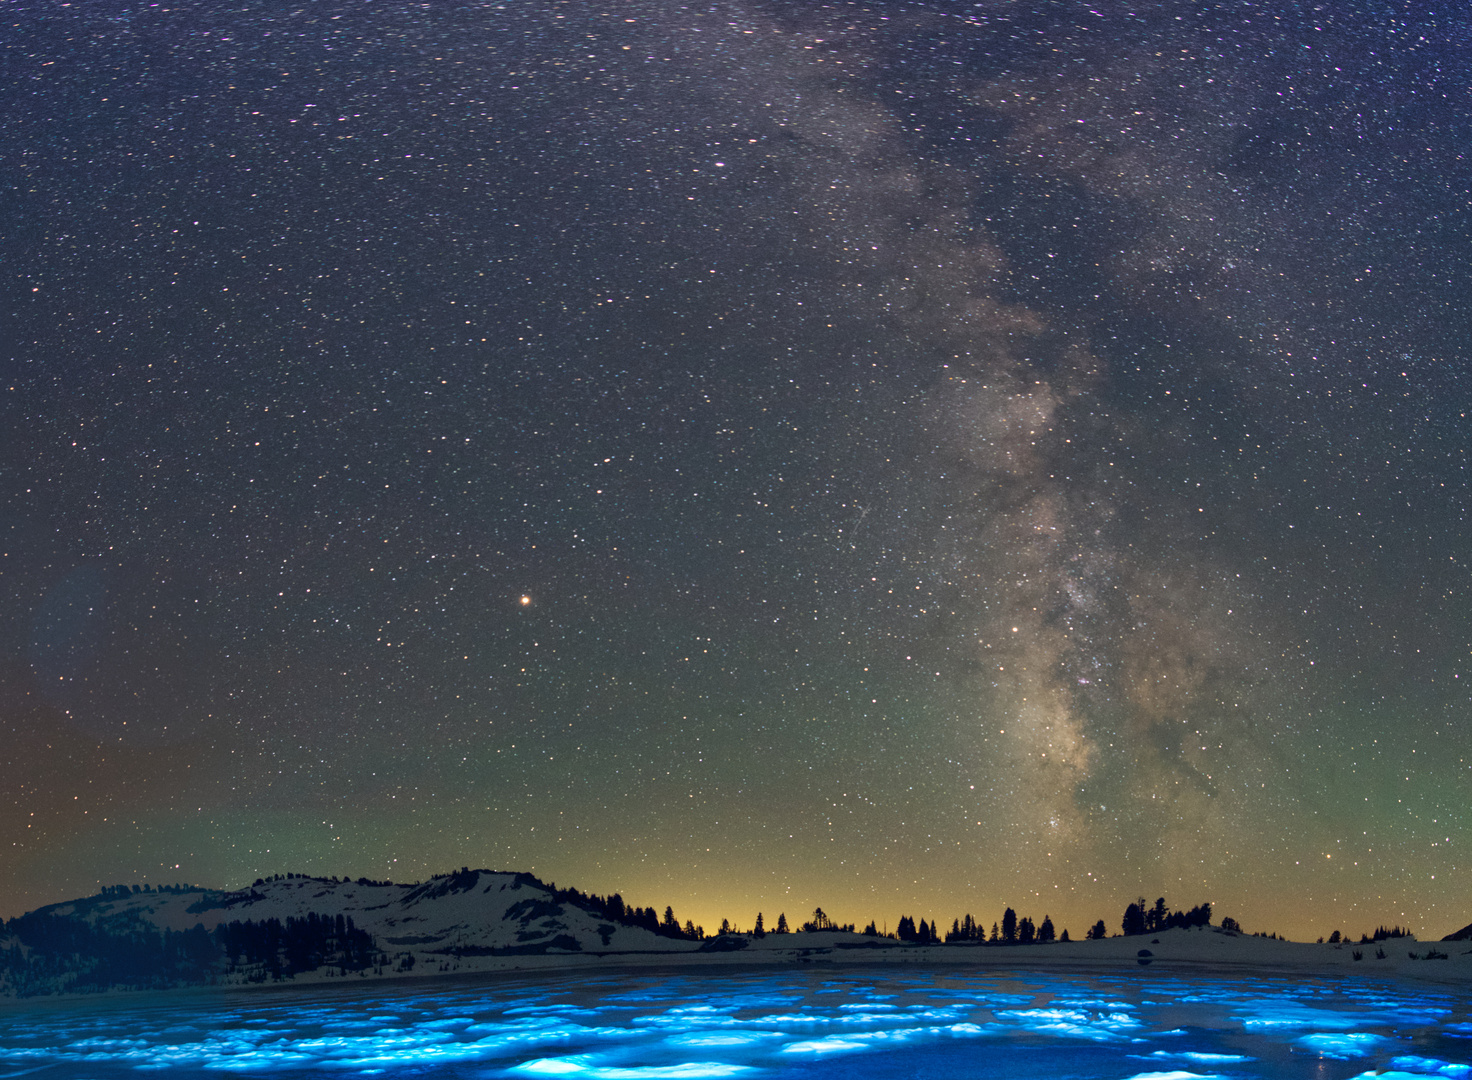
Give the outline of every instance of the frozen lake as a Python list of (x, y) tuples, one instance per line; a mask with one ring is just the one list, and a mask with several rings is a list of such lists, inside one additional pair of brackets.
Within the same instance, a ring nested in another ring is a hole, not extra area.
[(763, 970), (558, 975), (462, 981), (414, 981), (368, 988), (293, 988), (244, 994), (195, 993), (164, 999), (8, 1007), (0, 1012), (0, 1080), (18, 1076), (107, 1078), (163, 1070), (169, 1075), (317, 1076), (562, 1077), (613, 1080), (719, 1077), (1085, 1077), (1189, 1080), (1194, 1077), (1472, 1077), (1472, 1026), (1468, 992), (1423, 990), (1370, 978), (1309, 981), (1280, 976), (1206, 975), (1147, 968), (1108, 974), (845, 969)]

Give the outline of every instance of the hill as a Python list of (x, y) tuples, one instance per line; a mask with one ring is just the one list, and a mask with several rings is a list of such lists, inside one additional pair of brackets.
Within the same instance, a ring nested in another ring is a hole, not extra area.
[[(1107, 966), (1119, 970), (1180, 965), (1294, 971), (1305, 977), (1356, 974), (1463, 982), (1472, 971), (1472, 951), (1425, 948), (1404, 931), (1378, 931), (1374, 941), (1308, 944), (1242, 933), (1231, 919), (1218, 928), (1202, 922), (1138, 935), (1011, 945), (980, 940), (900, 940), (817, 923), (795, 933), (705, 935), (696, 927), (677, 925), (672, 912), (626, 906), (620, 896), (598, 897), (544, 883), (529, 874), (466, 869), (414, 885), (279, 875), (235, 892), (180, 886), (145, 889), (111, 886), (95, 896), (47, 906), (0, 925), (0, 999), (201, 986), (240, 988), (308, 982), (320, 983), (589, 965), (870, 964), (951, 964), (1021, 969)], [(1466, 940), (1471, 927), (1444, 940)]]
[(660, 924), (652, 909), (626, 908), (617, 896), (606, 899), (554, 888), (527, 874), (467, 869), (414, 885), (287, 876), (258, 881), (249, 889), (227, 891), (178, 886), (136, 891), (122, 886), (107, 888), (98, 895), (45, 907), (8, 921), (0, 930), (0, 994), (12, 996), (180, 986), (250, 984), (296, 977), (336, 978), (447, 971), (486, 966), (475, 959), (609, 953), (661, 954), (714, 948), (722, 939), (690, 940), (673, 923)]

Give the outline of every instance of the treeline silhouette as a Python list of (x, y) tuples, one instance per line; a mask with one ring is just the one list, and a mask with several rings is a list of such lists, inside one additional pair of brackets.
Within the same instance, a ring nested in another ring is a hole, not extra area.
[(1173, 928), (1186, 928), (1210, 925), (1212, 912), (1210, 903), (1204, 903), (1187, 911), (1169, 911), (1164, 897), (1158, 898), (1153, 906), (1148, 906), (1143, 896), (1127, 907), (1122, 922), (1122, 931), (1125, 936), (1156, 933)]
[(583, 892), (575, 888), (558, 889), (554, 884), (544, 884), (531, 875), (517, 874), (518, 879), (527, 879), (527, 883), (549, 889), (555, 902), (571, 904), (616, 924), (642, 928), (664, 937), (701, 942), (706, 936), (704, 928), (688, 920), (682, 925), (675, 915), (672, 906), (666, 906), (662, 917), (651, 907), (628, 906), (619, 892), (604, 896)]
[[(1388, 929), (1382, 925), (1376, 928), (1373, 935), (1362, 933), (1359, 944), (1374, 944), (1390, 939), (1410, 937), (1412, 931), (1396, 926)], [(1340, 930), (1334, 930), (1328, 940), (1329, 944), (1349, 943), (1351, 939), (1348, 935), (1341, 935)], [(1319, 938), (1320, 943), (1325, 939)]]
[[(1018, 915), (1013, 908), (1007, 907), (999, 922), (993, 922), (989, 931), (969, 913), (953, 920), (950, 930), (941, 937), (938, 922), (929, 922), (922, 918), (918, 923), (909, 915), (902, 916), (894, 932), (889, 934), (882, 933), (872, 921), (864, 928), (863, 934), (919, 944), (960, 943), (996, 945), (1021, 945), (1071, 941), (1067, 928), (1058, 932), (1050, 916), (1045, 914), (1041, 922), (1035, 924), (1031, 917)], [(1141, 898), (1127, 906), (1121, 922), (1121, 933), (1125, 936), (1158, 932), (1176, 927), (1187, 928), (1211, 925), (1212, 908), (1207, 902), (1185, 911), (1171, 911), (1162, 897), (1151, 907)], [(1110, 936), (1104, 920), (1100, 919), (1085, 934), (1086, 939), (1097, 940)], [(1240, 929), (1233, 919), (1224, 920), (1224, 928)]]
[(233, 973), (243, 965), (254, 968), (250, 981), (263, 981), (267, 978), (278, 979), (325, 966), (335, 967), (343, 975), (388, 963), (387, 956), (379, 952), (373, 936), (355, 926), (351, 916), (310, 913), (304, 918), (288, 917), (284, 922), (274, 917), (259, 922), (237, 920), (217, 926), (212, 941), (229, 961), (228, 973)]
[(99, 892), (100, 897), (121, 897), (133, 894), (146, 894), (150, 893), (169, 894), (181, 894), (207, 891), (204, 887), (187, 884), (175, 884), (170, 885), (162, 884), (155, 886), (144, 884), (103, 886)]
[(99, 992), (113, 988), (160, 989), (217, 982), (219, 975), (242, 973), (250, 983), (277, 980), (330, 965), (343, 974), (390, 962), (379, 950), (372, 935), (355, 927), (350, 917), (311, 913), (302, 918), (234, 921), (219, 925), (212, 935), (199, 922), (190, 931), (159, 930), (134, 912), (106, 926), (96, 926), (77, 916), (35, 912), (8, 920), (0, 928), (12, 944), (0, 951), (0, 978), (19, 997), (58, 992)]
[(13, 940), (9, 948), (0, 951), (0, 973), (18, 997), (52, 992), (59, 980), (66, 979), (72, 992), (95, 992), (117, 987), (152, 989), (210, 980), (220, 953), (201, 924), (185, 932), (161, 931), (137, 917), (105, 930), (76, 917), (31, 913), (6, 921), (3, 932)]
[[(989, 931), (970, 914), (953, 919), (951, 927), (942, 937), (939, 922), (902, 915), (893, 932), (882, 932), (872, 919), (861, 934), (920, 945), (951, 943), (1018, 945), (1071, 942), (1068, 930), (1058, 931), (1047, 913), (1039, 924), (1008, 907)], [(688, 921), (681, 927), (668, 906), (662, 919), (656, 918), (654, 908), (626, 907), (620, 894), (603, 897), (544, 884), (531, 875), (516, 875), (531, 884), (550, 889), (558, 901), (571, 903), (623, 925), (639, 926), (668, 937), (699, 941), (706, 938), (704, 929)], [(1141, 896), (1127, 906), (1120, 920), (1119, 936), (1139, 936), (1171, 930), (1212, 926), (1213, 906), (1207, 901), (1188, 909), (1171, 910), (1164, 896), (1150, 904)], [(765, 930), (763, 914), (758, 911), (752, 931), (741, 931), (723, 918), (719, 934), (746, 934), (755, 938), (791, 932), (784, 912), (779, 914), (775, 930)], [(856, 933), (854, 924), (837, 924), (819, 907), (810, 919), (800, 924), (800, 932), (834, 931)], [(1399, 927), (1378, 927), (1373, 934), (1361, 934), (1361, 945), (1411, 936), (1411, 930)], [(1084, 933), (1087, 940), (1103, 940), (1111, 935), (1102, 918)], [(1246, 934), (1237, 919), (1224, 916), (1219, 927), (1228, 933)], [(1250, 936), (1281, 940), (1280, 934), (1259, 931)], [(1330, 942), (1350, 941), (1336, 930)]]
[(952, 927), (945, 937), (946, 942), (973, 942), (991, 944), (1043, 944), (1059, 940), (1066, 942), (1070, 940), (1067, 929), (1059, 939), (1050, 916), (1045, 915), (1041, 924), (1035, 924), (1030, 917), (1019, 917), (1013, 909), (1009, 907), (1004, 911), (1000, 924), (994, 922), (989, 935), (982, 924), (978, 923), (969, 913), (962, 918), (953, 921)]

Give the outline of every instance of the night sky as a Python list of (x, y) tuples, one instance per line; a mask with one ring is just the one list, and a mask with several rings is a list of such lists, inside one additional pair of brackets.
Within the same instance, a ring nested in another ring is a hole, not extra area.
[(1142, 893), (1299, 938), (1398, 922), (1438, 936), (1472, 921), (1472, 529), (1468, 522), (1472, 18), (1457, 5), (1256, 2), (708, 3), (6, 0), (0, 27), (0, 916), (127, 882), (239, 886), (280, 871), (411, 881), (465, 865), (517, 870), (716, 924), (824, 911), (840, 922), (1044, 913), (1077, 936)]

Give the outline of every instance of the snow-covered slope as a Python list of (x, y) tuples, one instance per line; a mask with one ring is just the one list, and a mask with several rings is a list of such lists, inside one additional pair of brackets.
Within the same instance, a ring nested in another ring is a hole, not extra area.
[(172, 904), (155, 894), (152, 917), (156, 924), (183, 931), (201, 921), (207, 930), (234, 920), (305, 917), (309, 912), (350, 915), (360, 929), (375, 935), (382, 950), (451, 955), (522, 954), (589, 951), (685, 951), (698, 947), (693, 943), (661, 937), (641, 928), (619, 925), (569, 902), (558, 902), (552, 889), (528, 875), (480, 870), (469, 870), (415, 885), (336, 882), (301, 877), (276, 880), (234, 893), (207, 893)]
[(559, 891), (526, 874), (465, 870), (412, 886), (285, 876), (236, 891), (181, 888), (142, 892), (113, 888), (99, 895), (42, 908), (0, 927), (0, 997), (100, 992), (108, 989), (368, 979), (588, 965), (910, 964), (1026, 969), (1101, 965), (1122, 970), (1199, 966), (1296, 972), (1304, 977), (1360, 975), (1463, 983), (1472, 973), (1472, 948), (1420, 944), (1411, 936), (1372, 944), (1308, 944), (1245, 936), (1217, 927), (1168, 930), (1161, 934), (1012, 947), (973, 942), (924, 946), (833, 930), (753, 937), (732, 934), (698, 941), (669, 937), (604, 917), (608, 904), (572, 891)]
[[(236, 922), (252, 924), (258, 929), (274, 920), (281, 928), (316, 915), (328, 938), (306, 963), (287, 960), (287, 970), (297, 978), (352, 975), (421, 974), (506, 967), (509, 959), (594, 954), (666, 954), (699, 951), (704, 943), (662, 936), (640, 926), (624, 925), (554, 890), (530, 875), (470, 869), (411, 885), (285, 876), (236, 891), (175, 887), (139, 893), (116, 887), (95, 896), (41, 908), (15, 921), (8, 936), (0, 927), (0, 993), (64, 993), (79, 974), (98, 970), (97, 956), (118, 954), (109, 961), (121, 974), (93, 977), (88, 988), (122, 985), (162, 986), (180, 982), (246, 983), (277, 979), (281, 962), (226, 954), (216, 930)], [(371, 950), (358, 949), (358, 964), (344, 964), (330, 929), (339, 919), (374, 938)], [(174, 938), (178, 960), (157, 961), (155, 944), (167, 933), (194, 936)], [(270, 956), (278, 956), (274, 937)]]
[(297, 876), (265, 881), (239, 891), (200, 890), (102, 895), (41, 908), (37, 914), (72, 915), (105, 929), (142, 918), (162, 929), (185, 931), (199, 924), (212, 933), (220, 923), (306, 917), (310, 913), (350, 916), (359, 928), (376, 936), (383, 951), (448, 952), (457, 948), (467, 955), (502, 950), (526, 954), (553, 951), (690, 951), (698, 945), (662, 937), (641, 928), (618, 925), (570, 903), (557, 903), (553, 890), (530, 875), (471, 869), (414, 885), (343, 881)]

